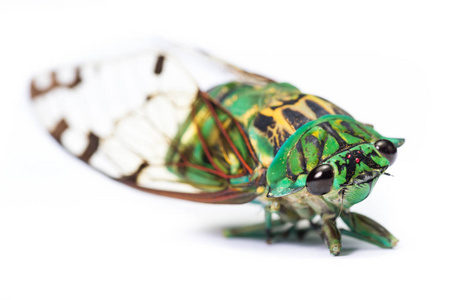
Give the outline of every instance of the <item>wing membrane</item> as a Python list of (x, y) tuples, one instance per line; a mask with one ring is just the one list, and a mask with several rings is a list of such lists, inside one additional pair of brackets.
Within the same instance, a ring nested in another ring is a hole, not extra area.
[[(173, 55), (156, 51), (148, 51), (125, 58), (87, 64), (73, 68), (60, 69), (37, 77), (32, 81), (30, 92), (36, 110), (45, 127), (56, 140), (71, 153), (96, 169), (122, 183), (152, 193), (200, 202), (217, 203), (241, 203), (251, 201), (257, 194), (258, 164), (245, 132), (237, 121), (220, 105), (199, 89), (198, 84)], [(228, 64), (203, 56), (206, 60), (210, 59), (212, 64), (238, 81), (256, 80), (263, 83), (271, 80), (241, 70)], [(196, 155), (192, 150), (196, 147)]]

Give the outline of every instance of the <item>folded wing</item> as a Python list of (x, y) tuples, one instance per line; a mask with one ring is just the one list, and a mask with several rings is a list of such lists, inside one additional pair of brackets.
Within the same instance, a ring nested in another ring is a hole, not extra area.
[[(32, 101), (43, 124), (53, 137), (69, 152), (99, 171), (120, 182), (148, 192), (194, 201), (212, 203), (242, 203), (250, 201), (256, 197), (262, 174), (246, 134), (236, 120), (222, 107), (198, 87), (208, 84), (192, 76), (191, 72), (187, 72), (183, 63), (169, 53), (160, 51), (145, 51), (128, 57), (86, 64), (72, 68), (59, 69), (37, 77), (32, 81), (30, 92)], [(267, 83), (270, 79), (250, 73), (211, 57), (194, 53), (211, 66), (210, 76), (225, 76), (237, 81)], [(192, 152), (193, 147), (186, 146), (186, 130), (190, 130), (189, 146), (197, 142), (197, 153)]]

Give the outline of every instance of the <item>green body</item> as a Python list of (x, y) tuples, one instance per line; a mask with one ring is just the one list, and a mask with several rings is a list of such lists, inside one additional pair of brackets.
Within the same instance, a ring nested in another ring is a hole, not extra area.
[[(271, 83), (262, 86), (231, 82), (211, 89), (208, 94), (238, 121), (248, 137), (257, 158), (257, 162), (251, 161), (249, 153), (245, 151), (245, 141), (229, 121), (224, 111), (218, 111), (217, 116), (230, 135), (231, 142), (244, 157), (238, 158), (229, 143), (223, 143), (218, 137), (221, 129), (214, 124), (218, 123), (208, 111), (206, 104), (199, 102), (194, 104), (193, 112), (179, 131), (177, 139), (181, 151), (170, 151), (166, 158), (168, 162), (181, 161), (178, 153), (182, 152), (191, 161), (202, 164), (206, 168), (217, 168), (230, 177), (229, 181), (222, 180), (213, 174), (207, 175), (195, 169), (183, 169), (183, 173), (173, 167), (171, 171), (200, 187), (204, 186), (222, 188), (231, 182), (231, 189), (246, 189), (256, 193), (258, 202), (266, 206), (266, 219), (264, 230), (268, 230), (270, 238), (277, 231), (272, 220), (272, 213), (278, 214), (279, 220), (274, 224), (292, 229), (299, 220), (311, 220), (318, 214), (321, 218), (320, 224), (312, 224), (312, 228), (318, 227), (331, 252), (336, 255), (340, 250), (340, 232), (365, 240), (383, 247), (393, 247), (397, 240), (380, 225), (366, 217), (349, 212), (350, 206), (365, 199), (369, 194), (379, 177), (389, 165), (389, 161), (375, 149), (374, 143), (381, 139), (387, 139), (397, 147), (403, 143), (403, 139), (390, 139), (382, 136), (371, 127), (355, 120), (347, 112), (328, 101), (319, 97), (301, 93), (299, 89), (287, 83)], [(331, 192), (320, 196), (310, 194), (305, 187), (307, 177), (310, 171), (320, 164), (327, 164), (333, 167), (334, 177)], [(259, 231), (253, 227), (229, 230), (228, 235), (251, 235)], [(252, 175), (242, 174), (242, 160), (249, 162), (247, 166), (256, 171)], [(340, 216), (350, 229), (341, 230), (336, 228), (335, 221)], [(194, 127), (200, 128), (205, 139), (201, 140), (195, 133)], [(205, 148), (212, 150), (205, 153)]]

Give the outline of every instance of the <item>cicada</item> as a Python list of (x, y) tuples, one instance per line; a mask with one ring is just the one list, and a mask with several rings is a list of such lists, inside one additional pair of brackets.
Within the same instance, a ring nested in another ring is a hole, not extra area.
[[(275, 81), (267, 77), (246, 71), (202, 52), (179, 49), (174, 51), (157, 49), (142, 52), (126, 57), (84, 64), (71, 68), (61, 68), (36, 77), (31, 82), (31, 99), (41, 120), (54, 139), (72, 154), (92, 167), (119, 182), (143, 191), (164, 196), (204, 203), (221, 204), (239, 204), (254, 202), (264, 207), (265, 216), (263, 224), (226, 229), (226, 236), (265, 236), (268, 242), (279, 236), (302, 235), (309, 230), (320, 233), (332, 255), (338, 255), (341, 250), (341, 234), (345, 234), (385, 248), (393, 248), (398, 240), (378, 223), (362, 215), (349, 211), (352, 206), (368, 197), (377, 181), (395, 161), (398, 148), (404, 143), (404, 139), (383, 137), (372, 126), (358, 121), (340, 107), (320, 97), (304, 93), (292, 84)], [(346, 228), (338, 228), (336, 221), (341, 218)]]

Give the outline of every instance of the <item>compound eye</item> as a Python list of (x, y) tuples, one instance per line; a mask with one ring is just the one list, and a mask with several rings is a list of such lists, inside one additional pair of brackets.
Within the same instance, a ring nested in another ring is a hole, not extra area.
[(375, 143), (375, 147), (389, 162), (391, 166), (395, 161), (397, 156), (397, 150), (395, 146), (392, 142), (382, 139), (384, 140), (380, 140)]
[(316, 195), (322, 195), (326, 194), (331, 190), (334, 179), (334, 174), (333, 170), (331, 166), (327, 164), (321, 165), (313, 169), (308, 175), (306, 181), (306, 187), (309, 193)]

